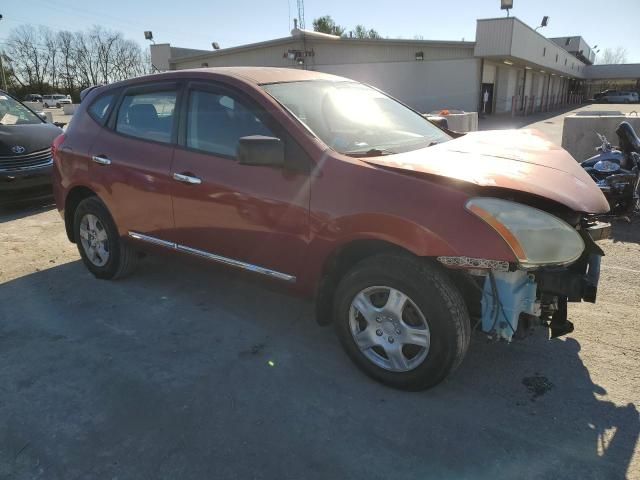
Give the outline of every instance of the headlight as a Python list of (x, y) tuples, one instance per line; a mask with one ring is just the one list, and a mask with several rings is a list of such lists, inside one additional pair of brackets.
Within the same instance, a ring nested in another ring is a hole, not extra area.
[(466, 204), (466, 208), (486, 222), (499, 233), (513, 251), (522, 267), (529, 268), (547, 265), (558, 265), (572, 263), (580, 257), (585, 247), (582, 239), (575, 229), (560, 219), (541, 210), (518, 203), (495, 198), (479, 197), (470, 199)]

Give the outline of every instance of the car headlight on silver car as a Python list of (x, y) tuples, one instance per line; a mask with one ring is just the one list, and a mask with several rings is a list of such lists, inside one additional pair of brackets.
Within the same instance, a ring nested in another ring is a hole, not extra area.
[(466, 204), (466, 208), (491, 226), (502, 237), (512, 250), (523, 268), (533, 268), (548, 265), (562, 265), (572, 263), (580, 257), (585, 247), (584, 242), (575, 229), (562, 220), (541, 210), (518, 203), (497, 198), (477, 197), (469, 200)]

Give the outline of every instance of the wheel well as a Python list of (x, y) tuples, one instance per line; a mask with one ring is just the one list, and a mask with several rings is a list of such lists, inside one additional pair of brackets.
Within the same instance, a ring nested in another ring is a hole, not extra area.
[(366, 258), (381, 253), (401, 253), (414, 256), (411, 252), (397, 245), (381, 240), (357, 240), (341, 247), (329, 257), (325, 263), (317, 290), (315, 301), (315, 307), (316, 321), (321, 325), (327, 325), (333, 322), (333, 300), (336, 288), (342, 276), (356, 264)]
[(89, 197), (96, 196), (96, 193), (87, 187), (81, 186), (73, 188), (67, 195), (65, 202), (65, 211), (64, 215), (65, 223), (65, 227), (68, 239), (75, 244), (75, 240), (73, 232), (73, 222), (76, 209), (81, 201)]

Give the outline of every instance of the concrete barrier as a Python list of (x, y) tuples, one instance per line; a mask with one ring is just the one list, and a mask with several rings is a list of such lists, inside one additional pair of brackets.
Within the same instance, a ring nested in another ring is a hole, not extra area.
[(52, 112), (49, 111), (45, 112), (45, 113), (47, 120), (49, 123), (53, 123), (53, 116)]
[(73, 115), (75, 112), (78, 106), (77, 104), (62, 104), (63, 112), (66, 115)]
[(31, 109), (37, 112), (39, 112), (43, 110), (43, 104), (39, 102), (26, 102), (26, 101), (22, 103)]
[(463, 132), (476, 131), (478, 130), (478, 116), (477, 112), (467, 112), (463, 113), (454, 113), (447, 115), (440, 115), (447, 119), (449, 129), (455, 131)]
[(622, 121), (628, 121), (640, 135), (640, 117), (633, 115), (625, 115), (620, 112), (600, 112), (590, 111), (588, 115), (573, 115), (565, 117), (563, 126), (562, 147), (566, 150), (578, 161), (584, 160), (596, 154), (595, 148), (601, 144), (595, 132), (605, 135), (610, 143), (615, 146), (618, 145), (618, 138), (614, 131)]

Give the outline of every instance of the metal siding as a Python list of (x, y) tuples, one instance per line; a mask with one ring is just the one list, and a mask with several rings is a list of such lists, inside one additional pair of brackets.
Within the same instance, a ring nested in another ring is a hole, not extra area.
[(317, 70), (342, 76), (375, 86), (395, 97), (417, 110), (424, 112), (446, 108), (477, 112), (479, 98), (480, 60), (473, 58), (462, 59), (379, 63), (380, 62), (367, 63), (317, 66)]
[[(513, 41), (511, 51), (512, 57), (536, 64), (546, 68), (561, 72), (572, 76), (583, 77), (583, 72), (576, 67), (584, 67), (584, 64), (577, 59), (571, 54), (553, 42), (545, 38), (523, 23), (514, 19)], [(574, 69), (571, 68), (573, 62), (575, 65)], [(567, 65), (564, 64), (566, 58), (567, 60)], [(546, 55), (543, 54), (546, 47)], [(556, 55), (558, 55), (558, 59), (556, 63)]]
[(476, 30), (476, 43), (474, 51), (474, 56), (487, 56), (502, 55), (506, 56), (510, 54), (513, 34), (513, 18), (509, 19), (504, 19), (478, 20)]

